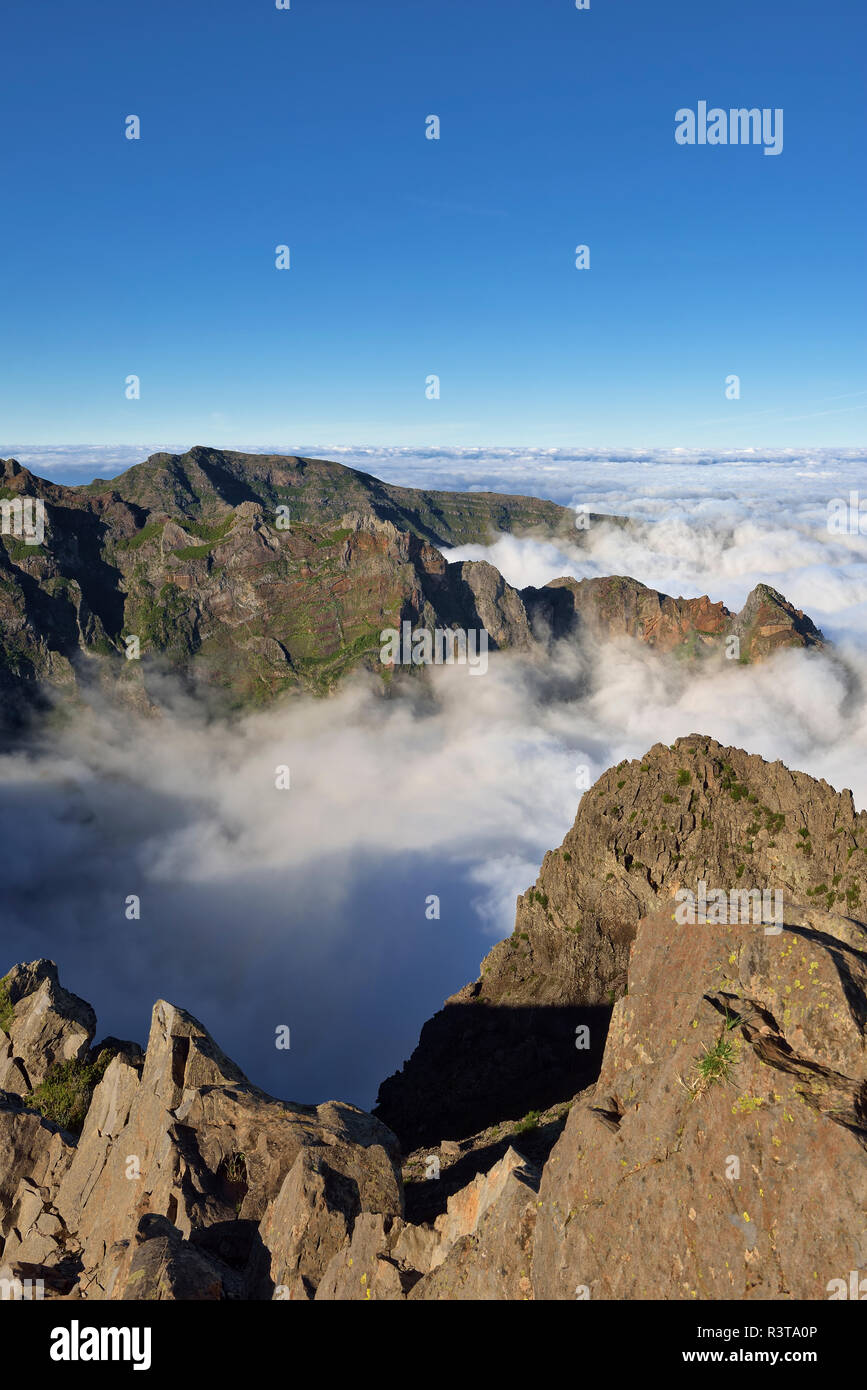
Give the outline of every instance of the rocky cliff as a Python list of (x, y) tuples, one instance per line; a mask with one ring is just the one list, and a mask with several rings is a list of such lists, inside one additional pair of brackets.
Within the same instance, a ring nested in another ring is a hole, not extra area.
[[(564, 1075), (564, 1038), (594, 1011), (601, 1016), (626, 990), (629, 955), (640, 920), (653, 915), (684, 886), (695, 891), (699, 881), (726, 889), (771, 889), (781, 892), (786, 911), (798, 904), (863, 918), (867, 901), (867, 813), (855, 811), (850, 791), (839, 793), (825, 783), (696, 734), (669, 747), (657, 744), (643, 757), (610, 769), (584, 794), (573, 825), (559, 848), (546, 854), (537, 881), (518, 900), (514, 935), (495, 946), (481, 964), (480, 977), (455, 994), (423, 1029), (417, 1050), (401, 1072), (382, 1084), (377, 1112), (412, 1148), (442, 1131), (459, 1138), (481, 1094), (493, 1119), (521, 1114), (538, 1071), (550, 1083), (540, 1098), (545, 1106), (569, 1097), (582, 1079), (575, 1057)], [(549, 1053), (560, 1062), (540, 1065)]]
[[(278, 1101), (253, 1086), (194, 1018), (164, 1001), (155, 1006), (147, 1047), (96, 1036), (93, 1010), (62, 987), (51, 961), (15, 966), (0, 983), (0, 1240), (0, 1280), (43, 1279), (46, 1296), (63, 1299), (483, 1299), (666, 1298), (826, 1299), (833, 1281), (867, 1273), (867, 1087), (866, 814), (854, 810), (851, 794), (698, 735), (611, 770), (586, 794), (564, 845), (546, 856), (537, 884), (519, 900), (515, 935), (486, 958), (480, 979), (449, 1002), (402, 1073), (383, 1085), (377, 1118), (338, 1102), (314, 1106)], [(769, 888), (781, 893), (780, 910), (685, 921), (682, 905), (699, 880), (722, 892)]]
[[(370, 476), (328, 461), (237, 454), (196, 447), (184, 456), (158, 454), (113, 480), (70, 489), (38, 479), (13, 460), (0, 461), (0, 504), (37, 500), (45, 505), (45, 535), (37, 546), (9, 530), (0, 536), (0, 706), (7, 723), (21, 717), (49, 688), (71, 695), (96, 681), (141, 709), (152, 709), (163, 670), (208, 689), (210, 699), (226, 710), (267, 702), (289, 690), (325, 691), (350, 670), (364, 665), (387, 683), (397, 677), (380, 660), (382, 630), (401, 626), (487, 629), (491, 648), (528, 649), (553, 635), (630, 636), (688, 656), (722, 648), (722, 638), (739, 636), (741, 660), (759, 659), (779, 645), (814, 645), (822, 638), (811, 622), (765, 585), (756, 590), (739, 616), (706, 599), (674, 600), (624, 578), (583, 581), (561, 579), (544, 589), (516, 592), (489, 563), (446, 561), (439, 547), (488, 542), (504, 532), (566, 538), (583, 545), (591, 530), (576, 530), (570, 510), (532, 498), (425, 491), (389, 486)], [(625, 526), (622, 518), (589, 517), (590, 525)]]
[(762, 660), (781, 646), (821, 647), (824, 638), (811, 620), (769, 585), (759, 584), (750, 594), (741, 612), (733, 613), (720, 602), (712, 603), (707, 595), (693, 599), (674, 598), (622, 575), (578, 581), (572, 578), (557, 578), (541, 589), (527, 588), (520, 592), (531, 616), (541, 615), (556, 635), (585, 631), (607, 640), (618, 637), (633, 637), (660, 651), (672, 651), (683, 657), (705, 656), (725, 649), (728, 639), (734, 656), (744, 662)]

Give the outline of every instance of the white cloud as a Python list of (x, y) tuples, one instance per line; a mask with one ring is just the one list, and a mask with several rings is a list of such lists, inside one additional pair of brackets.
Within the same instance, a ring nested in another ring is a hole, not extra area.
[[(432, 672), (433, 702), (417, 687), (390, 701), (360, 677), (327, 701), (298, 699), (228, 725), (210, 721), (194, 700), (176, 698), (164, 719), (145, 721), (106, 707), (84, 715), (41, 747), (0, 757), (0, 823), (3, 827), (7, 958), (54, 955), (70, 987), (94, 1000), (104, 1029), (142, 1037), (151, 1000), (161, 994), (194, 1010), (259, 1083), (304, 1100), (332, 1093), (370, 1105), (376, 1084), (409, 1054), (423, 1020), (474, 973), (490, 938), (511, 931), (515, 895), (533, 881), (544, 852), (560, 842), (577, 808), (576, 766), (586, 763), (592, 780), (612, 764), (694, 731), (852, 788), (858, 806), (867, 806), (867, 540), (829, 536), (824, 524), (826, 501), (859, 486), (864, 455), (739, 452), (712, 464), (693, 452), (597, 456), (521, 450), (355, 452), (337, 455), (404, 484), (528, 491), (633, 517), (631, 530), (594, 526), (584, 546), (502, 537), (492, 548), (464, 548), (455, 555), (490, 558), (517, 587), (563, 575), (625, 573), (674, 595), (703, 594), (737, 608), (757, 581), (771, 582), (839, 641), (826, 653), (784, 652), (760, 667), (689, 668), (632, 643), (558, 647), (550, 660), (494, 653), (484, 680), (452, 667)], [(122, 903), (131, 892), (142, 896), (141, 922), (127, 922)], [(292, 1027), (292, 1052), (275, 1054), (274, 1026)], [(290, 764), (292, 790), (276, 791), (274, 769)], [(425, 897), (441, 896), (441, 920), (425, 920)], [(288, 452), (336, 454), (325, 447), (293, 446)]]

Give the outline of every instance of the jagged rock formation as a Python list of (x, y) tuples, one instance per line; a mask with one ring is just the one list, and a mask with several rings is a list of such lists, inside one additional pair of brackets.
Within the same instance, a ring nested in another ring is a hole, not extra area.
[(825, 1299), (831, 1279), (867, 1272), (867, 1075), (864, 1032), (867, 967), (864, 927), (834, 912), (792, 904), (780, 937), (749, 926), (676, 925), (669, 908), (641, 921), (629, 961), (629, 993), (615, 1005), (601, 1074), (592, 1097), (574, 1106), (542, 1176), (532, 1260), (532, 1283), (536, 1298), (574, 1298), (580, 1285), (594, 1298), (745, 1299)]
[[(4, 1193), (2, 1262), (15, 1268), (39, 1264), (63, 1291), (93, 1298), (135, 1298), (138, 1279), (159, 1298), (177, 1284), (188, 1298), (267, 1296), (282, 1282), (295, 1296), (312, 1297), (324, 1261), (343, 1244), (360, 1210), (397, 1215), (403, 1210), (395, 1139), (383, 1125), (352, 1106), (332, 1102), (316, 1107), (285, 1104), (254, 1088), (193, 1017), (161, 1001), (156, 1004), (145, 1058), (126, 1052), (115, 1054), (95, 1088), (78, 1137), (24, 1109), (16, 1096), (0, 1095), (1, 1122), (11, 1137), (0, 1161), (0, 1190)], [(298, 1201), (306, 1215), (298, 1230), (287, 1229), (280, 1217)], [(35, 978), (57, 974), (49, 961), (23, 968)], [(58, 1032), (57, 1016), (50, 1004), (42, 1011), (47, 1034)], [(9, 1035), (16, 1035), (18, 1010), (27, 1014), (27, 995), (15, 1007)], [(145, 1248), (153, 1237), (161, 1242), (156, 1252)]]
[[(440, 1134), (456, 1139), (494, 1118), (516, 1118), (528, 1108), (566, 1099), (587, 1083), (580, 1056), (570, 1057), (569, 1038), (594, 1007), (599, 1017), (590, 1037), (601, 1045), (602, 1018), (625, 989), (629, 951), (638, 923), (683, 886), (766, 887), (783, 891), (785, 904), (801, 903), (863, 916), (867, 902), (867, 812), (856, 813), (850, 792), (837, 793), (828, 784), (696, 734), (671, 746), (655, 745), (644, 757), (608, 770), (583, 796), (574, 823), (559, 849), (546, 853), (536, 884), (518, 899), (514, 935), (494, 946), (482, 963), (480, 977), (453, 996), (423, 1030), (418, 1047), (401, 1073), (383, 1083), (376, 1111), (410, 1150)], [(551, 1085), (533, 1101), (524, 1081), (537, 1068)], [(472, 1127), (472, 1096), (484, 1095), (487, 1113)]]
[[(531, 639), (526, 614), (518, 597), (490, 566), (448, 564), (436, 547), (486, 541), (502, 530), (562, 535), (575, 525), (569, 509), (531, 498), (437, 492), (394, 487), (330, 461), (237, 454), (196, 447), (183, 456), (157, 454), (113, 480), (72, 489), (38, 479), (14, 460), (0, 461), (0, 499), (42, 499), (46, 508), (46, 534), (40, 546), (8, 533), (0, 538), (0, 686), (9, 702), (34, 694), (36, 682), (73, 689), (81, 680), (112, 680), (130, 700), (146, 705), (148, 664), (155, 659), (186, 677), (201, 676), (223, 692), (229, 706), (272, 698), (285, 689), (325, 689), (353, 666), (365, 662), (384, 676), (379, 659), (381, 629), (409, 620), (416, 626), (490, 626), (492, 645), (527, 645)], [(141, 660), (126, 660), (126, 635), (139, 638)]]
[[(7, 1036), (7, 1075), (35, 1086), (29, 1094), (0, 1093), (0, 1280), (42, 1278), (49, 1298), (375, 1300), (647, 1298), (825, 1299), (836, 1280), (867, 1276), (867, 949), (864, 904), (867, 815), (855, 812), (850, 793), (696, 735), (607, 772), (586, 795), (563, 847), (546, 856), (537, 885), (519, 900), (516, 938), (493, 949), (480, 979), (442, 1012), (459, 1020), (450, 1037), (446, 1023), (383, 1088), (380, 1114), (392, 1114), (407, 1151), (422, 1125), (410, 1095), (416, 1087), (442, 1139), (407, 1159), (413, 1188), (429, 1188), (432, 1200), (405, 1205), (397, 1140), (381, 1120), (339, 1102), (307, 1107), (278, 1101), (253, 1087), (195, 1019), (162, 1001), (155, 1006), (147, 1053), (111, 1039), (93, 1053), (93, 1012), (62, 988), (50, 961), (15, 967), (0, 986), (0, 1025)], [(586, 1058), (561, 1067), (569, 1101), (539, 1120), (509, 1123), (512, 1057), (500, 1048), (501, 1089), (497, 1090), (490, 1048), (479, 1069), (475, 1039), (516, 1008), (526, 1031), (542, 1033), (545, 1011), (587, 1010), (589, 1038), (550, 1034), (538, 1055), (537, 1105), (561, 1050)], [(674, 896), (700, 879), (726, 890), (772, 887), (783, 892), (781, 919), (684, 923)], [(501, 1103), (504, 1123), (456, 1142), (448, 1087), (462, 1067), (475, 1081), (479, 1113)], [(89, 1104), (77, 1135), (51, 1118), (78, 1069), (86, 1068)]]
[(0, 1039), (0, 1090), (23, 1097), (41, 1083), (55, 1066), (64, 1062), (80, 1062), (88, 1052), (96, 1030), (96, 1017), (89, 1004), (60, 987), (57, 970), (53, 962), (43, 960), (27, 965), (16, 966), (5, 976), (0, 987), (0, 1024), (7, 1029)]
[(674, 651), (683, 656), (691, 657), (724, 649), (727, 638), (737, 637), (741, 661), (762, 660), (781, 646), (822, 646), (823, 636), (808, 617), (767, 584), (760, 584), (751, 592), (741, 612), (733, 615), (722, 603), (712, 603), (706, 595), (695, 599), (675, 598), (652, 589), (629, 577), (614, 576), (577, 581), (569, 577), (553, 580), (542, 589), (524, 589), (520, 593), (531, 614), (541, 616), (558, 636), (584, 627), (598, 637), (632, 636), (661, 651)]
[[(380, 662), (381, 632), (407, 621), (414, 627), (486, 628), (491, 648), (527, 649), (550, 636), (585, 630), (606, 637), (624, 634), (689, 655), (738, 634), (743, 661), (761, 658), (780, 645), (813, 645), (822, 639), (813, 624), (766, 585), (756, 589), (739, 616), (706, 599), (676, 601), (625, 578), (581, 581), (560, 579), (543, 589), (515, 590), (486, 562), (447, 562), (438, 547), (488, 542), (504, 531), (567, 538), (583, 545), (591, 531), (576, 530), (570, 510), (531, 498), (402, 489), (328, 461), (238, 454), (197, 447), (182, 456), (158, 454), (114, 479), (72, 489), (38, 479), (14, 460), (0, 461), (0, 501), (41, 498), (46, 508), (46, 535), (39, 546), (11, 534), (0, 535), (0, 692), (5, 720), (20, 719), (45, 685), (72, 694), (89, 681), (102, 683), (140, 709), (153, 708), (160, 670), (207, 684), (210, 698), (229, 709), (270, 700), (290, 689), (325, 691), (350, 669), (364, 665), (388, 683), (395, 675)], [(626, 526), (622, 518), (593, 516), (590, 522)], [(138, 656), (129, 660), (127, 639), (138, 639)]]

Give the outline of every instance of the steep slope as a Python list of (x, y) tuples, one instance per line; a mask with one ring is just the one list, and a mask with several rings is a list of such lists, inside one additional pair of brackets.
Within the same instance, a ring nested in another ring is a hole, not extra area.
[[(400, 625), (487, 628), (491, 645), (526, 647), (532, 641), (526, 612), (514, 592), (489, 565), (447, 563), (435, 546), (488, 541), (500, 530), (578, 535), (569, 509), (531, 498), (442, 493), (390, 487), (374, 478), (328, 461), (232, 454), (197, 447), (184, 456), (156, 455), (111, 481), (68, 489), (37, 478), (13, 460), (2, 462), (0, 500), (40, 499), (46, 506), (46, 535), (39, 546), (10, 533), (0, 536), (0, 685), (7, 721), (38, 697), (40, 682), (73, 690), (79, 681), (106, 680), (138, 703), (147, 704), (147, 671), (154, 663), (222, 692), (227, 708), (270, 699), (290, 688), (324, 691), (356, 664), (364, 664), (387, 678), (379, 659), (381, 629)], [(141, 659), (126, 660), (127, 638), (138, 638)]]
[[(530, 1041), (554, 998), (594, 999), (610, 978), (622, 994), (600, 1023), (594, 1074), (543, 1122), (551, 1137), (534, 1132), (534, 1117), (456, 1142), (433, 1141), (414, 1158), (413, 1185), (431, 1194), (405, 1207), (397, 1140), (382, 1122), (340, 1102), (314, 1106), (278, 1101), (255, 1088), (194, 1018), (164, 1001), (155, 1005), (147, 1050), (109, 1038), (93, 1048), (94, 1011), (61, 986), (53, 962), (16, 966), (0, 983), (0, 1027), (5, 1035), (0, 1113), (0, 1280), (42, 1280), (46, 1297), (65, 1299), (312, 1300), (834, 1299), (867, 1293), (867, 935), (861, 903), (867, 823), (848, 793), (697, 735), (606, 774), (585, 798), (565, 848), (546, 856), (537, 888), (519, 902), (518, 920), (541, 972), (498, 967), (499, 947), (461, 1016), (494, 1017), (516, 997), (537, 1001), (524, 1020)], [(675, 894), (700, 873), (721, 887), (768, 881), (783, 885), (784, 911), (765, 920), (686, 922)], [(472, 1026), (463, 1026), (437, 1059), (448, 1077), (475, 1076), (477, 1114), (486, 1102)], [(407, 1070), (431, 1114), (444, 1122), (448, 1097), (417, 1056)], [(507, 1112), (516, 1055), (501, 1048), (497, 1061)], [(538, 1059), (537, 1090), (544, 1089), (555, 1046)], [(564, 948), (575, 944), (566, 909), (580, 922), (579, 954)], [(565, 1030), (558, 1046), (577, 1056), (575, 1030)], [(639, 866), (628, 848), (641, 842), (647, 859)], [(738, 874), (738, 854), (751, 861), (750, 873)]]
[[(327, 691), (348, 671), (363, 665), (387, 682), (394, 676), (380, 661), (381, 631), (409, 622), (412, 627), (486, 630), (490, 648), (528, 648), (568, 633), (608, 638), (625, 634), (687, 656), (721, 647), (722, 637), (740, 636), (742, 661), (760, 659), (780, 645), (815, 645), (822, 636), (775, 591), (760, 585), (738, 616), (707, 600), (672, 600), (629, 579), (559, 580), (544, 589), (517, 592), (486, 562), (448, 563), (437, 546), (489, 541), (501, 530), (586, 541), (570, 510), (530, 498), (434, 492), (391, 487), (370, 476), (326, 461), (224, 453), (199, 447), (182, 456), (156, 455), (113, 480), (73, 490), (42, 481), (12, 460), (2, 464), (0, 502), (39, 498), (46, 506), (46, 534), (38, 546), (10, 533), (0, 536), (0, 693), (4, 720), (12, 723), (50, 687), (69, 693), (96, 681), (142, 708), (148, 708), (165, 670), (208, 690), (208, 698), (227, 710), (271, 700), (288, 690)], [(594, 521), (624, 526), (622, 519), (595, 517)]]
[[(605, 1038), (602, 1018), (625, 990), (629, 953), (639, 921), (682, 888), (764, 889), (781, 891), (786, 912), (796, 903), (867, 920), (867, 812), (855, 812), (851, 792), (838, 793), (825, 783), (697, 734), (607, 771), (583, 797), (574, 823), (559, 849), (547, 853), (535, 884), (518, 899), (514, 935), (494, 947), (481, 964), (480, 978), (457, 992), (423, 1029), (418, 1046), (402, 1071), (382, 1084), (376, 1112), (410, 1150), (438, 1136), (458, 1138), (498, 1119), (510, 1118), (569, 1097), (582, 1087)], [(570, 1040), (581, 1022), (591, 1023), (592, 1051), (570, 1055)]]
[(290, 521), (316, 527), (335, 527), (349, 518), (385, 521), (436, 546), (483, 544), (499, 532), (555, 534), (580, 539), (587, 533), (576, 531), (573, 511), (537, 498), (486, 493), (464, 493), (408, 488), (385, 483), (371, 475), (328, 460), (240, 453), (196, 446), (183, 455), (159, 453), (111, 480), (96, 480), (82, 490), (95, 499), (116, 496), (150, 513), (205, 521), (246, 501), (258, 504), (272, 517), (278, 505), (289, 507)]
[(810, 619), (769, 585), (759, 584), (749, 595), (743, 609), (735, 615), (721, 603), (712, 603), (707, 595), (693, 599), (674, 598), (624, 575), (578, 580), (567, 577), (554, 580), (542, 588), (524, 588), (520, 594), (531, 617), (541, 617), (557, 636), (586, 630), (598, 638), (631, 637), (659, 650), (690, 658), (724, 651), (727, 639), (737, 638), (735, 653), (742, 662), (760, 661), (782, 646), (823, 646), (823, 636)]
[(793, 902), (779, 937), (747, 925), (678, 925), (669, 905), (641, 922), (628, 963), (628, 993), (615, 1006), (600, 1076), (594, 1092), (573, 1105), (563, 1134), (550, 1155), (539, 1188), (532, 1257), (532, 1284), (535, 1298), (626, 1299), (827, 1299), (851, 1288), (851, 1270), (867, 1293), (867, 1068), (865, 1062), (867, 959), (864, 927), (836, 911)]

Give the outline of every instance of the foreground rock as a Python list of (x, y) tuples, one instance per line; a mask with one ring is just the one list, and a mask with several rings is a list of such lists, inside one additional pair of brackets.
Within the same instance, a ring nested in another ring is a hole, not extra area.
[[(615, 1007), (599, 1081), (592, 1097), (574, 1107), (543, 1174), (533, 1254), (533, 1285), (535, 1297), (638, 1299), (827, 1299), (829, 1281), (867, 1267), (867, 1073), (864, 1044), (867, 961), (863, 928), (819, 910), (791, 910), (782, 935), (770, 937), (754, 927), (678, 926), (666, 910), (640, 923), (629, 964), (629, 992)], [(708, 1059), (720, 1058), (716, 1079), (709, 1079)]]
[[(397, 1140), (380, 1120), (339, 1102), (307, 1107), (275, 1100), (252, 1085), (193, 1017), (163, 1001), (155, 1006), (147, 1051), (113, 1040), (94, 1051), (89, 1007), (61, 988), (53, 962), (39, 961), (10, 971), (1, 1022), (25, 1069), (54, 1054), (43, 1081), (25, 1096), (0, 1091), (0, 1281), (42, 1279), (47, 1297), (71, 1299), (369, 1301), (584, 1299), (820, 1299), (867, 1276), (867, 931), (863, 917), (867, 817), (828, 785), (696, 736), (605, 774), (584, 799), (565, 849), (546, 857), (537, 888), (519, 900), (518, 921), (534, 970), (495, 947), (475, 990), (447, 1008), (404, 1072), (382, 1089), (406, 1132), (440, 1129), (440, 1139), (406, 1157), (411, 1201), (405, 1205)], [(493, 1042), (480, 1060), (476, 1040), (496, 1037), (499, 1015), (525, 1025), (522, 1072), (501, 1049), (498, 1082)], [(696, 876), (725, 891), (725, 915), (705, 921), (685, 912)], [(470, 1123), (474, 1083), (477, 1116), (502, 1103), (504, 1123), (449, 1134), (461, 1115)], [(60, 1126), (69, 1087), (88, 1102), (79, 1134)], [(539, 1114), (553, 1071), (570, 1090), (568, 1101)], [(537, 1107), (515, 1123), (511, 1076), (532, 1096)], [(563, 1063), (543, 1021), (547, 1011), (562, 1022)], [(589, 1012), (571, 1033), (570, 999)], [(607, 1008), (593, 1002), (609, 985), (620, 996)], [(766, 888), (782, 898), (750, 898), (748, 890)]]
[[(583, 797), (574, 823), (559, 849), (546, 853), (536, 884), (518, 899), (514, 935), (495, 946), (482, 963), (480, 978), (457, 993), (424, 1028), (417, 1048), (403, 1070), (382, 1084), (376, 1112), (410, 1150), (441, 1136), (459, 1139), (495, 1119), (509, 1118), (568, 1099), (597, 1075), (610, 1007), (625, 990), (629, 952), (640, 918), (651, 915), (681, 886), (780, 890), (785, 904), (817, 905), (863, 920), (867, 899), (867, 814), (855, 811), (850, 791), (839, 793), (827, 784), (697, 734), (668, 746), (657, 744), (642, 758), (609, 769)], [(575, 1051), (575, 1029), (583, 1022), (589, 1026), (590, 1050)], [(534, 1064), (545, 1084), (532, 1095)]]
[[(352, 1106), (331, 1102), (315, 1107), (278, 1102), (253, 1086), (191, 1015), (162, 1001), (155, 1006), (150, 1037), (143, 1061), (129, 1046), (115, 1054), (95, 1088), (78, 1138), (6, 1096), (0, 1109), (4, 1138), (0, 1167), (4, 1261), (76, 1268), (75, 1293), (86, 1298), (134, 1298), (139, 1284), (153, 1297), (270, 1297), (278, 1283), (287, 1282), (305, 1297), (312, 1297), (326, 1261), (351, 1232), (355, 1217), (363, 1210), (400, 1215), (402, 1204), (396, 1140), (382, 1124)], [(56, 1037), (66, 1006), (61, 990), (57, 1009), (46, 1005), (41, 1014), (45, 1037)], [(55, 1092), (34, 1098), (51, 1113)], [(45, 973), (47, 962), (23, 969)], [(19, 1003), (10, 1032), (16, 1034)]]
[(0, 1090), (23, 1096), (45, 1080), (48, 1073), (59, 1063), (80, 1061), (88, 1051), (95, 1033), (96, 1021), (93, 1009), (84, 1001), (61, 987), (55, 962), (42, 960), (26, 965), (15, 966), (0, 982), (0, 1007), (5, 1017), (0, 1019), (4, 1031), (0, 1035)]

